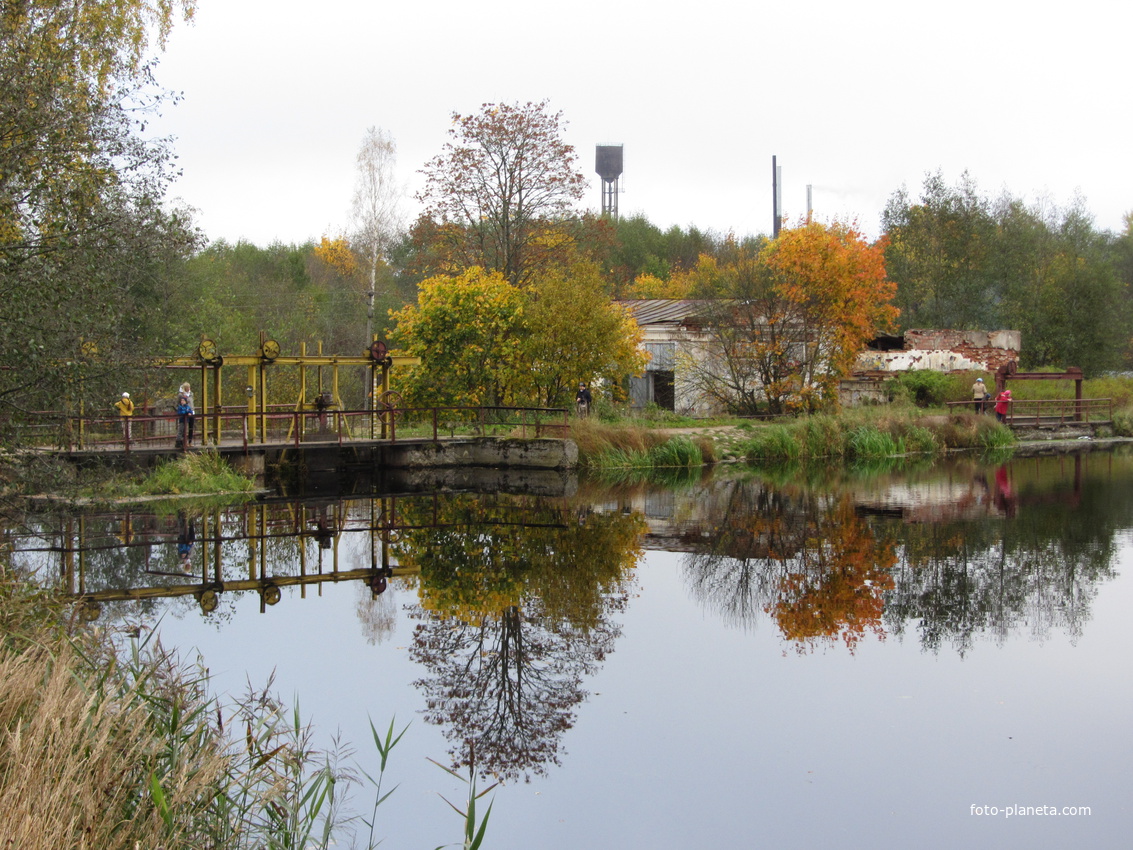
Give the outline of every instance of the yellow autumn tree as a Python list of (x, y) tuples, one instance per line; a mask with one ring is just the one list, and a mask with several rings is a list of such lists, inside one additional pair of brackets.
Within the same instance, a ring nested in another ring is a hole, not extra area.
[(803, 407), (809, 410), (836, 399), (837, 384), (849, 373), (859, 352), (871, 338), (893, 326), (900, 312), (892, 303), (897, 286), (885, 276), (884, 243), (870, 244), (854, 224), (807, 222), (784, 230), (762, 250), (760, 258), (770, 273), (771, 297), (767, 303), (767, 324), (780, 331), (780, 339), (791, 340), (776, 351), (778, 357), (790, 361), (798, 381), (797, 394)]
[(393, 338), (394, 346), (408, 354), (421, 358), (421, 365), (407, 371), (404, 387), (411, 403), (420, 406), (507, 406), (516, 403), (515, 387), (524, 374), (522, 318), (524, 297), (520, 289), (510, 284), (500, 272), (489, 272), (474, 266), (455, 276), (438, 275), (421, 282), (417, 302), (390, 314), (397, 325)]
[(547, 274), (523, 289), (508, 283), (501, 273), (474, 267), (454, 276), (440, 275), (428, 279), (419, 286), (418, 302), (390, 315), (398, 324), (392, 341), (399, 349), (422, 359), (407, 375), (404, 386), (415, 406), (565, 406), (571, 403), (576, 384), (602, 382), (614, 388), (624, 375), (641, 371), (646, 357), (639, 349), (640, 331), (626, 312), (606, 296), (597, 269), (581, 263), (568, 272)]
[(889, 329), (899, 313), (891, 303), (896, 288), (885, 275), (883, 245), (870, 245), (855, 227), (839, 223), (825, 224), (809, 221), (784, 231), (763, 246), (735, 245), (721, 261), (704, 256), (690, 273), (690, 297), (705, 299), (698, 313), (700, 329), (680, 362), (686, 385), (726, 407), (741, 413), (811, 411), (836, 401), (838, 383), (850, 370), (858, 353), (872, 336)]
[(689, 275), (679, 269), (670, 275), (668, 280), (649, 273), (643, 273), (638, 275), (627, 289), (625, 295), (626, 299), (682, 299), (689, 296)]
[(346, 278), (353, 277), (358, 270), (358, 261), (346, 238), (342, 237), (329, 238), (324, 234), (319, 243), (315, 246), (314, 251), (315, 256)]
[(573, 400), (578, 383), (605, 385), (613, 392), (619, 389), (624, 375), (640, 373), (648, 360), (640, 345), (642, 337), (640, 329), (626, 310), (610, 301), (597, 267), (581, 262), (565, 273), (554, 272), (540, 277), (526, 293), (527, 305), (525, 310), (527, 381), (525, 393), (535, 405), (553, 407), (568, 406)]

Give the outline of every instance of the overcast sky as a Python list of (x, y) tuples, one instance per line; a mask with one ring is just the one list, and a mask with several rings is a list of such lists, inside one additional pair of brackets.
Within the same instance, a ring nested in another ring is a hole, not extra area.
[(987, 197), (1007, 192), (1062, 207), (1081, 194), (1098, 227), (1117, 231), (1133, 205), (1130, 174), (1129, 44), (1133, 3), (1105, 0), (1053, 3), (992, 0), (935, 4), (885, 0), (787, 2), (579, 0), (556, 4), (514, 0), (376, 2), (372, 0), (200, 0), (196, 21), (176, 28), (156, 73), (160, 84), (184, 95), (154, 126), (173, 137), (183, 174), (172, 193), (197, 210), (197, 221), (211, 240), (299, 243), (345, 230), (355, 174), (355, 156), (367, 126), (383, 127), (396, 141), (407, 219), (416, 215), (419, 170), (447, 142), (452, 112), (473, 113), (485, 102), (547, 101), (567, 122), (566, 139), (592, 183), (583, 205), (597, 211), (601, 196), (593, 161), (595, 144), (625, 145), (620, 214), (642, 213), (661, 228), (676, 225), (746, 235), (771, 231), (771, 158), (783, 168), (783, 210), (792, 220), (805, 212), (808, 183), (818, 218), (854, 218), (874, 237), (886, 200), (903, 184), (916, 196), (927, 172), (940, 170), (951, 185), (967, 170)]

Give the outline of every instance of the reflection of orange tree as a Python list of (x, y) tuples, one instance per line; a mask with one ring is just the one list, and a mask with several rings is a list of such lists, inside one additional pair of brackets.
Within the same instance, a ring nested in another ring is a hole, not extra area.
[(820, 514), (820, 526), (799, 552), (789, 570), (781, 580), (779, 599), (766, 609), (774, 615), (784, 637), (797, 643), (800, 652), (811, 648), (817, 641), (841, 639), (851, 651), (868, 631), (882, 637), (883, 592), (895, 586), (890, 571), (897, 560), (893, 542), (877, 540), (869, 526), (855, 514), (849, 498), (841, 500), (829, 513)]
[[(560, 735), (573, 725), (574, 707), (584, 698), (583, 678), (594, 673), (620, 633), (609, 614), (624, 607), (631, 570), (640, 552), (641, 518), (635, 515), (574, 513), (561, 502), (498, 496), (454, 497), (437, 508), (421, 506), (433, 526), (404, 531), (397, 546), (400, 563), (420, 568), (420, 605), (411, 656), (428, 671), (416, 684), (426, 696), (426, 720), (444, 726), (454, 766), (466, 765), (473, 746), (479, 770), (507, 779), (544, 772), (548, 763), (556, 763)], [(411, 508), (400, 513), (404, 524), (413, 525)]]

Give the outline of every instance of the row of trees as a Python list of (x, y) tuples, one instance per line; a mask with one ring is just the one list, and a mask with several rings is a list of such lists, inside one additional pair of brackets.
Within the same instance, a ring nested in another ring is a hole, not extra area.
[[(477, 115), (454, 115), (449, 144), (424, 167), (423, 213), (410, 232), (406, 254), (412, 271), (425, 275), (416, 302), (393, 314), (395, 345), (422, 360), (403, 385), (415, 404), (567, 405), (576, 384), (601, 381), (613, 387), (645, 366), (636, 326), (612, 297), (694, 297), (711, 303), (701, 312), (708, 332), (685, 366), (702, 392), (743, 413), (765, 406), (782, 411), (788, 404), (811, 409), (829, 401), (866, 339), (891, 326), (896, 314), (879, 247), (868, 245), (855, 227), (806, 222), (773, 240), (717, 240), (695, 231), (661, 233), (641, 218), (618, 222), (571, 214), (585, 187), (573, 150), (561, 140), (564, 119), (544, 102), (521, 105), (485, 104)], [(338, 242), (323, 240), (327, 257)]]
[(1022, 332), (1023, 358), (1029, 365), (1081, 366), (1088, 374), (1129, 366), (1133, 328), (1133, 301), (1129, 298), (1133, 276), (1133, 214), (1126, 217), (1124, 232), (1116, 235), (1097, 230), (1081, 198), (1062, 208), (1043, 203), (1029, 204), (1006, 193), (994, 200), (984, 197), (966, 173), (955, 186), (949, 186), (939, 173), (926, 176), (919, 198), (914, 199), (903, 189), (890, 198), (882, 220), (888, 241), (885, 256), (888, 275), (897, 283), (896, 304), (901, 309), (903, 327), (1015, 329)]
[(883, 240), (870, 245), (853, 225), (803, 222), (771, 240), (656, 227), (640, 216), (611, 220), (574, 212), (586, 184), (573, 149), (562, 140), (565, 120), (545, 103), (487, 104), (471, 115), (454, 114), (448, 144), (425, 166), (419, 218), (403, 224), (394, 139), (376, 127), (368, 131), (359, 150), (357, 187), (347, 231), (303, 246), (203, 245), (189, 215), (164, 202), (174, 172), (169, 142), (144, 137), (145, 116), (171, 99), (154, 84), (145, 56), (161, 44), (177, 17), (191, 17), (195, 2), (24, 0), (5, 5), (0, 27), (0, 406), (5, 423), (24, 412), (113, 396), (109, 386), (145, 353), (186, 354), (203, 334), (218, 341), (222, 351), (251, 351), (261, 330), (291, 349), (321, 340), (333, 351), (361, 351), (376, 334), (425, 359), (408, 386), (420, 401), (560, 404), (576, 382), (606, 380), (640, 368), (636, 332), (610, 301), (619, 298), (698, 298), (715, 304), (716, 352), (699, 365), (744, 364), (746, 375), (720, 380), (702, 368), (698, 381), (734, 406), (812, 407), (830, 396), (830, 384), (870, 335), (891, 326), (1021, 329), (1027, 365), (1080, 365), (1090, 373), (1125, 365), (1133, 318), (1127, 289), (1133, 276), (1133, 220), (1121, 236), (1098, 232), (1080, 203), (1064, 211), (1034, 207), (1008, 196), (989, 202), (966, 177), (956, 188), (931, 175), (918, 199), (898, 191), (886, 209)]

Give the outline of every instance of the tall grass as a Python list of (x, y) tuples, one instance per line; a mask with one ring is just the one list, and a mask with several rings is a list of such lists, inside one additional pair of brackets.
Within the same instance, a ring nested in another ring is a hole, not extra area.
[[(326, 848), (356, 832), (353, 818), (342, 813), (345, 788), (361, 781), (346, 760), (352, 753), (337, 743), (329, 751), (313, 747), (311, 729), (303, 723), (297, 706), (287, 708), (270, 694), (270, 684), (224, 705), (208, 696), (206, 676), (197, 668), (183, 665), (156, 642), (119, 645), (110, 630), (71, 633), (67, 609), (53, 596), (7, 570), (0, 571), (0, 833), (5, 845), (30, 850), (69, 848), (132, 850), (139, 848), (241, 850), (256, 848)], [(381, 788), (387, 758), (396, 741), (392, 724), (384, 739), (375, 732), (375, 744), (382, 757), (378, 778), (365, 777), (374, 787), (374, 805), (363, 847), (376, 847), (376, 809), (390, 795)]]
[(128, 850), (138, 847), (209, 847), (205, 813), (215, 798), (218, 779), (223, 776), (228, 761), (214, 737), (188, 701), (178, 697), (193, 692), (167, 670), (156, 665), (141, 676), (123, 674), (115, 664), (91, 665), (89, 656), (66, 641), (30, 642), (21, 649), (7, 648), (0, 658), (0, 803), (3, 813), (3, 834), (8, 846), (26, 848), (93, 847)]
[(847, 434), (846, 443), (846, 454), (853, 459), (872, 459), (885, 458), (905, 453), (904, 441), (899, 437), (895, 437), (892, 433), (881, 430), (875, 426), (860, 426), (853, 429)]
[(678, 468), (683, 469), (695, 468), (715, 461), (715, 447), (709, 438), (694, 438), (683, 435), (672, 436), (663, 432), (635, 425), (607, 425), (591, 419), (575, 420), (571, 427), (571, 437), (579, 447), (580, 464), (591, 469), (622, 469), (645, 470)]
[(903, 409), (873, 408), (847, 411), (838, 416), (822, 415), (804, 418), (790, 423), (770, 425), (755, 431), (745, 446), (745, 455), (749, 462), (757, 464), (774, 463), (813, 462), (827, 460), (858, 462), (901, 455), (933, 456), (951, 449), (999, 447), (1014, 444), (1014, 438), (1010, 430), (989, 417), (967, 413), (938, 415), (925, 415), (911, 406)]
[(798, 460), (803, 454), (803, 446), (792, 427), (787, 425), (775, 424), (755, 433), (747, 445), (746, 455), (749, 461), (765, 461), (786, 462)]

